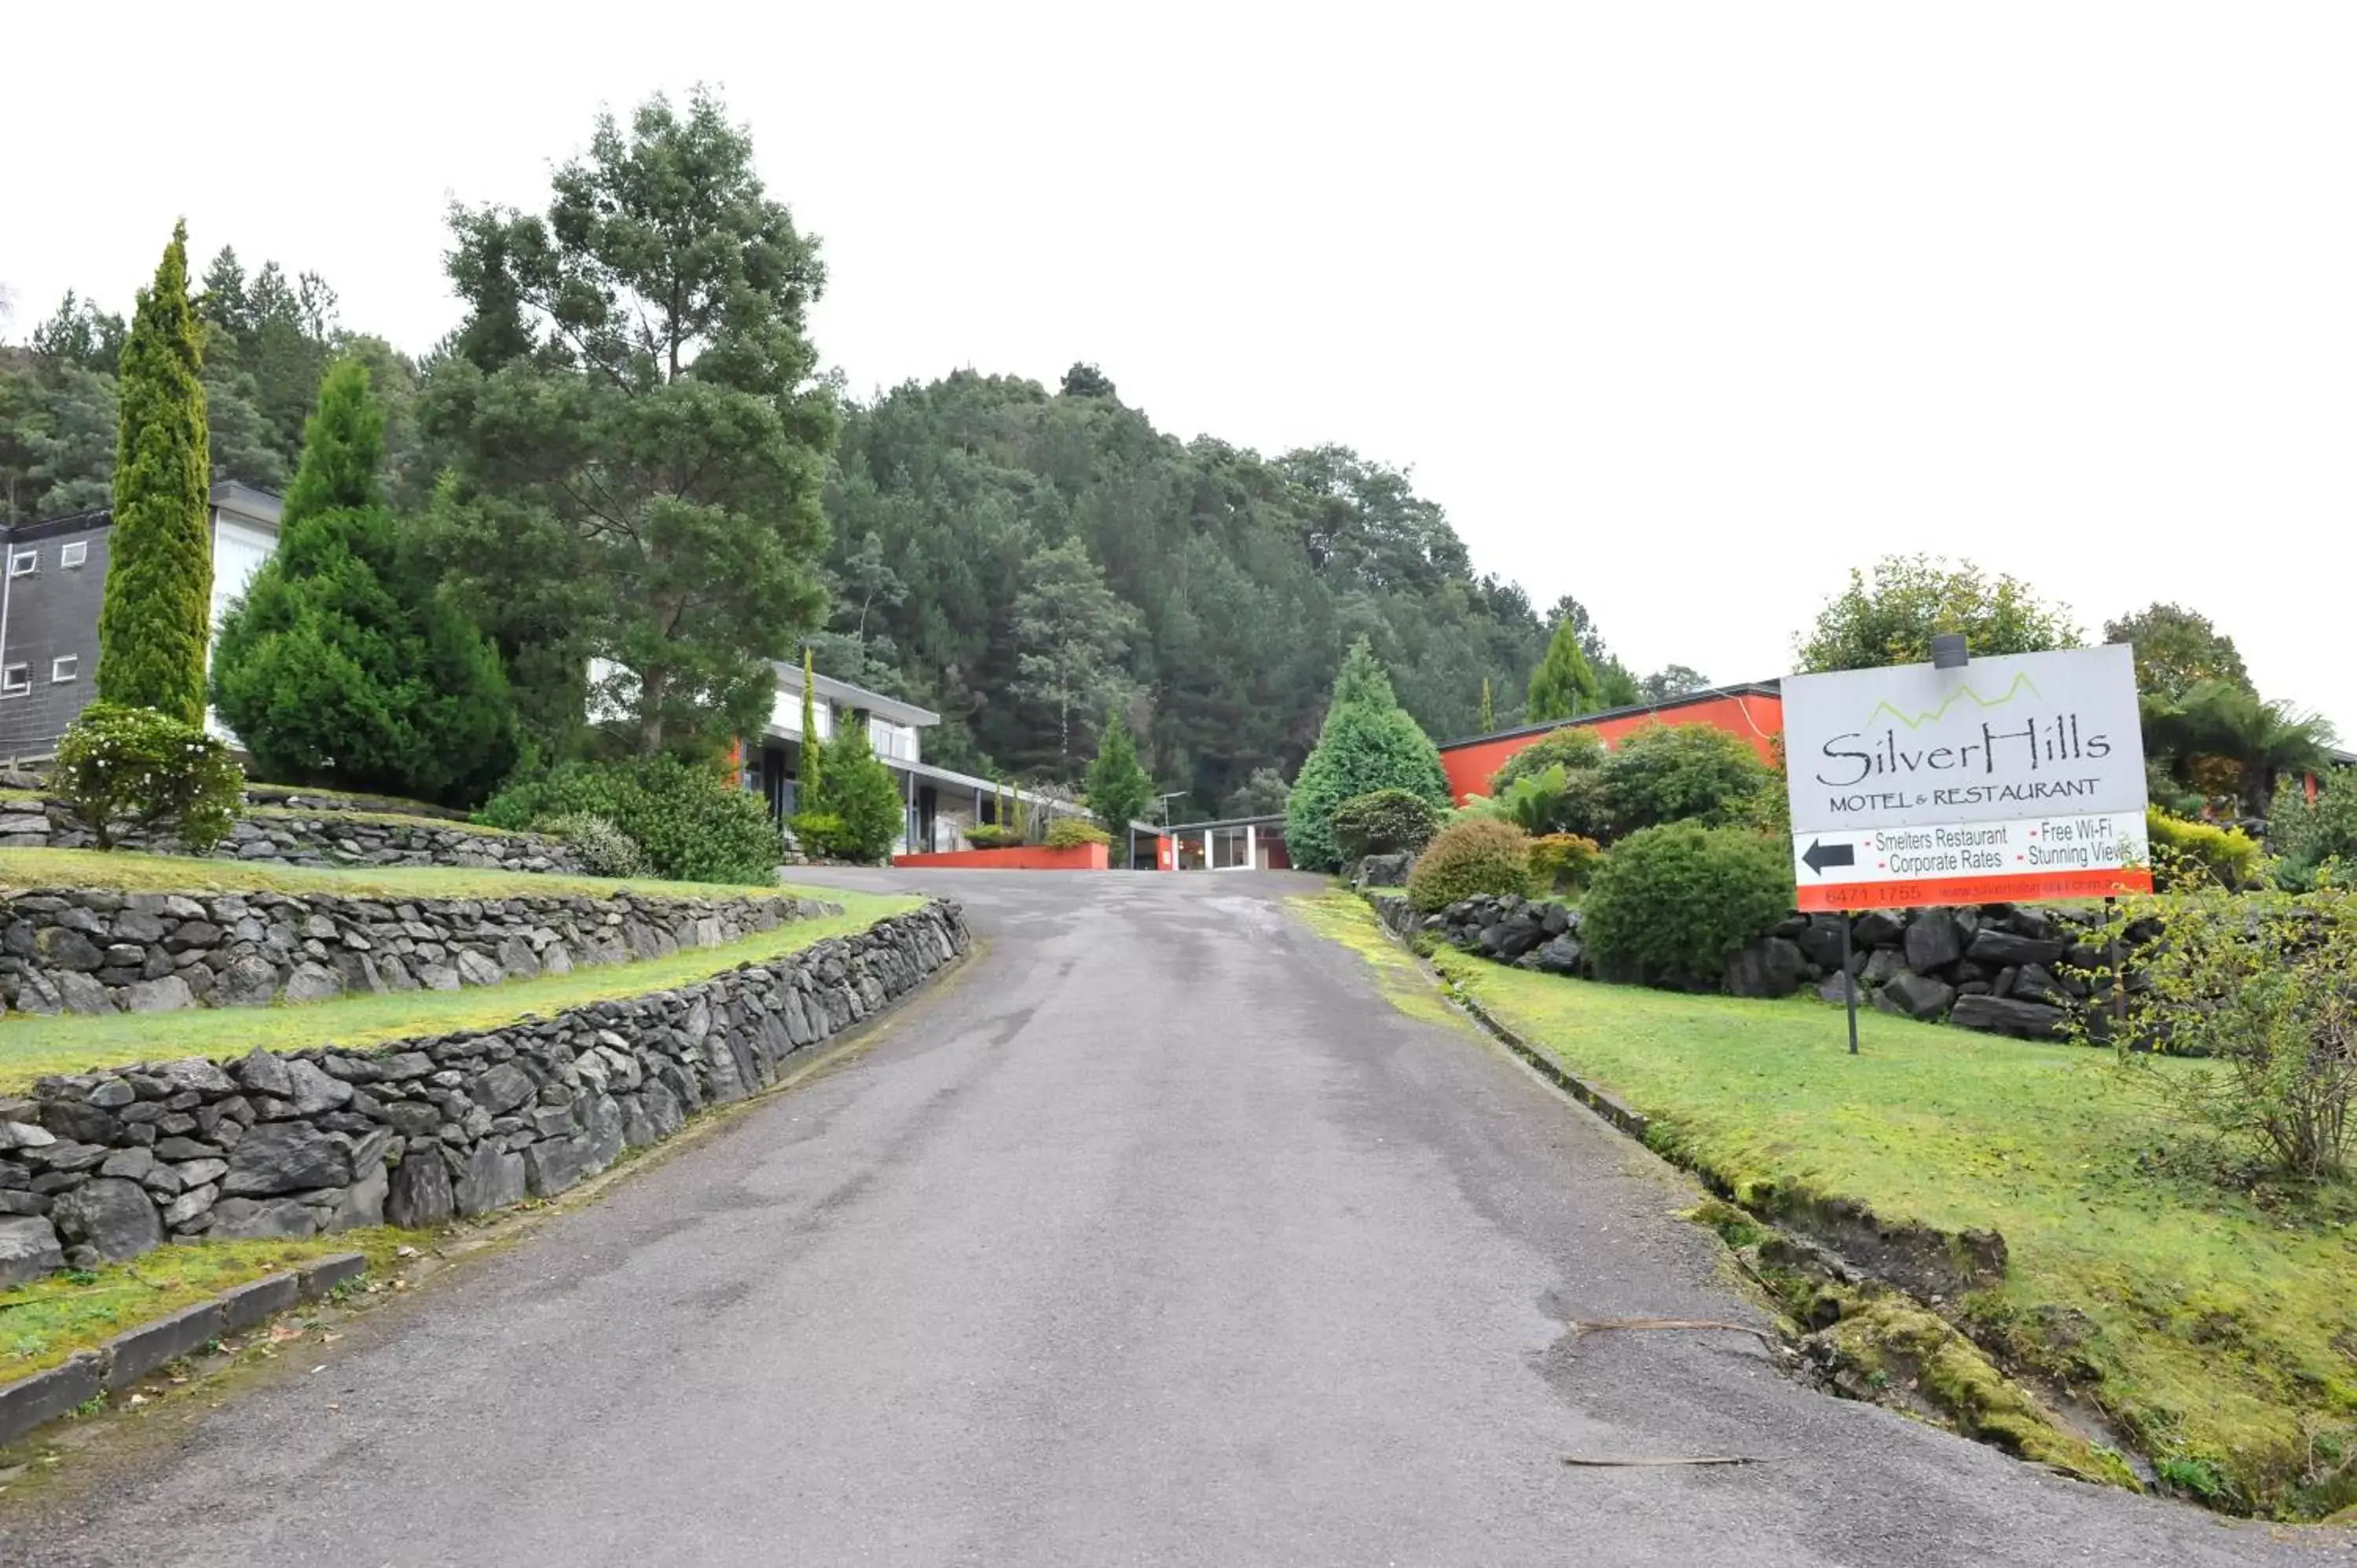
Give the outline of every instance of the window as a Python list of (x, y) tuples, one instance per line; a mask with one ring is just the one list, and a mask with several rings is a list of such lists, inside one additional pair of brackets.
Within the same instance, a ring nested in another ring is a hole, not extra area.
[(29, 689), (29, 666), (24, 662), (0, 666), (0, 695), (16, 695), (26, 693)]
[(53, 660), (52, 682), (67, 682), (77, 679), (79, 660), (78, 655), (59, 656)]
[(9, 574), (12, 577), (33, 575), (38, 569), (38, 553), (37, 549), (12, 553), (10, 556)]
[(64, 543), (60, 546), (59, 566), (64, 569), (74, 569), (83, 566), (87, 558), (88, 545), (86, 541), (76, 541)]

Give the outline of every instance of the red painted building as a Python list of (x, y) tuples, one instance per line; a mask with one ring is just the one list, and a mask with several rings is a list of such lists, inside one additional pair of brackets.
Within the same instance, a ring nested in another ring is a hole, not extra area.
[(1774, 742), (1781, 732), (1781, 704), (1775, 682), (1754, 682), (1703, 690), (1663, 703), (1611, 710), (1444, 744), (1439, 749), (1452, 796), (1460, 805), (1471, 795), (1489, 793), (1489, 780), (1511, 756), (1551, 734), (1571, 726), (1591, 730), (1610, 746), (1648, 724), (1703, 724), (1737, 735), (1753, 746), (1765, 761), (1774, 762)]

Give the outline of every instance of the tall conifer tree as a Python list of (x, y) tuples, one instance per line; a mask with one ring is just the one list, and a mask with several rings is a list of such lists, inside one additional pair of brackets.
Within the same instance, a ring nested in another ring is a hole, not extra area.
[(203, 724), (211, 575), (211, 542), (208, 511), (209, 446), (201, 366), (201, 332), (188, 293), (185, 221), (178, 224), (149, 288), (142, 292), (121, 356), (117, 387), (119, 419), (109, 568), (100, 615), (99, 697), (107, 702), (156, 709), (193, 726)]

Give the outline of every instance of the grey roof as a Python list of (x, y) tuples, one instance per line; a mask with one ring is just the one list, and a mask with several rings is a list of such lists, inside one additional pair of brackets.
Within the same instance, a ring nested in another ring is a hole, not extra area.
[(1274, 825), (1281, 828), (1287, 819), (1283, 813), (1213, 820), (1169, 825), (1157, 831), (1170, 834), (1247, 826), (1263, 827)]
[(1663, 713), (1704, 702), (1733, 696), (1750, 695), (1780, 696), (1781, 685), (1775, 681), (1740, 682), (1695, 691), (1659, 703), (1636, 704), (1579, 714), (1574, 718), (1551, 721), (1441, 742), (1438, 747), (1443, 750), (1523, 736), (1545, 734), (1571, 725), (1585, 725), (1604, 721), (1654, 713)]
[[(821, 672), (815, 674), (815, 694), (833, 703), (894, 722), (918, 727), (935, 725), (942, 721), (937, 712), (843, 682)], [(772, 660), (780, 687), (799, 694), (802, 689), (802, 667), (798, 661)]]

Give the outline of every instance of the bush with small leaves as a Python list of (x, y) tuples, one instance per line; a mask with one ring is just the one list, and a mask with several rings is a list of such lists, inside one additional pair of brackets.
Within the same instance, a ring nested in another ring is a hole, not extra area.
[(1011, 825), (1000, 823), (974, 823), (963, 830), (963, 835), (971, 847), (979, 850), (996, 849), (1020, 846), (1025, 841), (1023, 833)]
[(1574, 833), (1548, 833), (1532, 839), (1530, 855), (1534, 893), (1562, 894), (1576, 892), (1587, 886), (1605, 853), (1594, 839)]
[(1618, 835), (1673, 822), (1694, 821), (1707, 826), (1758, 823), (1773, 810), (1767, 798), (1782, 781), (1741, 737), (1707, 725), (1652, 724), (1629, 736), (1599, 768), (1611, 829)]
[(1341, 802), (1332, 820), (1333, 837), (1346, 865), (1367, 855), (1420, 852), (1439, 831), (1446, 819), (1444, 812), (1420, 793), (1398, 789), (1383, 789), (1364, 793)]
[(1111, 833), (1094, 823), (1077, 817), (1058, 817), (1049, 824), (1043, 835), (1044, 846), (1052, 849), (1070, 849), (1091, 845), (1108, 845), (1113, 842)]
[(609, 819), (587, 811), (554, 814), (534, 822), (532, 831), (556, 840), (569, 847), (584, 872), (591, 875), (616, 878), (644, 877), (651, 869), (642, 848)]
[(804, 811), (789, 817), (787, 825), (800, 851), (805, 855), (832, 856), (837, 853), (835, 846), (844, 831), (843, 820), (834, 813), (822, 811)]
[(1476, 815), (1462, 818), (1444, 829), (1423, 852), (1411, 869), (1407, 887), (1410, 903), (1422, 912), (1432, 913), (1480, 894), (1523, 894), (1528, 891), (1531, 875), (1529, 838), (1515, 825), (1494, 818)]
[(201, 730), (156, 710), (102, 702), (85, 708), (59, 741), (50, 785), (61, 801), (93, 835), (100, 850), (113, 849), (117, 823), (128, 820), (149, 832), (173, 833), (195, 854), (207, 854), (227, 836), (242, 811), (244, 777), (226, 746)]
[(1513, 753), (1489, 779), (1489, 793), (1493, 797), (1503, 793), (1519, 779), (1545, 772), (1550, 768), (1560, 767), (1569, 773), (1598, 768), (1609, 755), (1604, 741), (1590, 729), (1574, 726), (1556, 730)]
[(2156, 885), (2162, 892), (2201, 882), (2237, 891), (2249, 886), (2259, 876), (2264, 858), (2263, 845), (2237, 828), (2182, 819), (2153, 807), (2147, 809), (2147, 830)]
[(1793, 894), (1790, 857), (1785, 845), (1750, 828), (1711, 828), (1688, 821), (1641, 830), (1616, 845), (1597, 869), (1585, 898), (1583, 933), (1600, 973), (1607, 978), (1680, 988), (1708, 988), (1720, 983), (1727, 960), (1747, 943), (1766, 933), (1789, 913)]
[(693, 767), (673, 757), (656, 757), (615, 763), (568, 763), (535, 779), (509, 785), (486, 805), (478, 818), (491, 826), (522, 830), (547, 817), (584, 813), (606, 818), (640, 846), (657, 874), (676, 880), (751, 885), (773, 883), (784, 843), (762, 800), (710, 767)]

